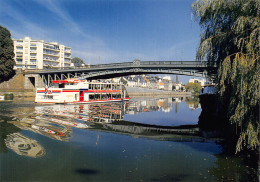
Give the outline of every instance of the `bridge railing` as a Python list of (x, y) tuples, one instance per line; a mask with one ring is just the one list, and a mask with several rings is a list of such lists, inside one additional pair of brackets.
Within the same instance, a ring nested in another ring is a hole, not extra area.
[(205, 61), (141, 61), (137, 62), (129, 62), (117, 63), (103, 64), (91, 65), (87, 65), (79, 67), (70, 67), (54, 68), (52, 67), (44, 69), (45, 70), (60, 70), (79, 69), (89, 69), (106, 68), (125, 67), (133, 67), (150, 66), (154, 66), (163, 65), (167, 66), (174, 65), (182, 67), (188, 66), (197, 67), (205, 67), (207, 66), (207, 62)]

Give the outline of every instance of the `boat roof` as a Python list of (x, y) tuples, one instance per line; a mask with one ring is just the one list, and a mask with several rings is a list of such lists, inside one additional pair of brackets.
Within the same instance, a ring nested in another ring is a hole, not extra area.
[(91, 81), (93, 82), (90, 81), (77, 79), (68, 79), (66, 80), (53, 80), (50, 82), (55, 83), (60, 83), (58, 84), (67, 83), (74, 83), (87, 82), (93, 84), (113, 84), (122, 85), (119, 83), (112, 83), (102, 82), (94, 81), (96, 82)]

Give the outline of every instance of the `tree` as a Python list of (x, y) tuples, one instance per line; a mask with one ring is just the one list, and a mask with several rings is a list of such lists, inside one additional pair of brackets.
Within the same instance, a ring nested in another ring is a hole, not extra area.
[(260, 32), (260, 3), (256, 0), (233, 0), (229, 1), (223, 0), (197, 0), (192, 6), (194, 13), (202, 28), (201, 40), (197, 55), (198, 60), (207, 59), (209, 65), (216, 63), (218, 65), (217, 84), (220, 91), (218, 97), (220, 104), (220, 113), (219, 113), (230, 127), (237, 142), (236, 147), (236, 153), (246, 148), (252, 150), (257, 149), (260, 144), (259, 139), (260, 134), (259, 115), (259, 103), (260, 73), (259, 64), (260, 46), (259, 42)]
[(13, 69), (15, 62), (13, 58), (14, 56), (14, 51), (13, 42), (11, 38), (11, 34), (9, 30), (1, 26), (0, 27), (0, 83), (4, 81), (6, 81), (13, 77), (15, 75), (15, 71)]
[(76, 57), (75, 57), (70, 61), (75, 64), (73, 65), (77, 67), (83, 66), (81, 65), (86, 63), (80, 58)]
[(196, 83), (188, 82), (185, 87), (186, 90), (190, 92), (199, 93), (200, 89), (201, 91), (201, 87), (200, 83)]

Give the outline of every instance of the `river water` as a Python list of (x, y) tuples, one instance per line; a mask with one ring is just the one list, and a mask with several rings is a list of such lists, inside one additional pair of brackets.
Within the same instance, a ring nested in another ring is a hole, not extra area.
[(252, 181), (256, 181), (257, 177), (251, 174), (257, 170), (245, 165), (241, 159), (224, 155), (220, 140), (201, 137), (197, 124), (198, 118), (201, 111), (198, 99), (189, 97), (183, 98), (169, 97), (171, 98), (132, 98), (129, 102), (119, 103), (64, 105), (53, 104), (47, 105), (36, 104), (29, 100), (19, 99), (12, 102), (0, 102), (0, 181), (122, 181)]

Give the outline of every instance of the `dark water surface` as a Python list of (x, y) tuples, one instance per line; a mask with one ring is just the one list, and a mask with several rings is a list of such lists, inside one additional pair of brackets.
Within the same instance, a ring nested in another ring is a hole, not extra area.
[[(253, 171), (238, 158), (231, 158), (222, 154), (222, 148), (218, 140), (208, 139), (200, 137), (197, 126), (198, 117), (201, 111), (197, 98), (137, 98), (125, 103), (115, 103), (72, 105), (43, 105), (35, 104), (31, 101), (17, 101), (0, 103), (0, 181), (244, 181), (257, 179), (249, 175)], [(178, 129), (182, 125), (190, 125), (184, 129)]]

